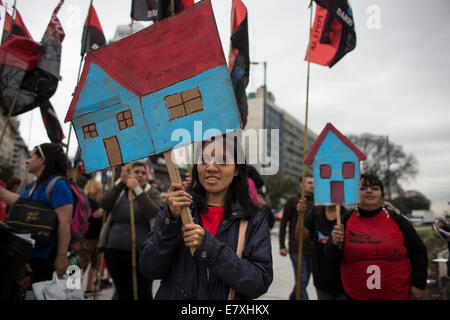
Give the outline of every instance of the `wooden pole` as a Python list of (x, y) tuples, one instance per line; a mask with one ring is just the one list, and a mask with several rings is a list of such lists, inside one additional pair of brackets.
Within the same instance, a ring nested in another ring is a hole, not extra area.
[[(172, 158), (172, 152), (171, 150), (163, 153), (170, 178), (172, 183), (182, 183), (181, 177), (177, 166), (173, 163)], [(186, 207), (182, 207), (181, 212), (181, 217), (183, 224), (184, 225), (193, 223), (193, 220), (191, 212), (189, 207), (187, 205)], [(195, 250), (194, 248), (190, 248), (192, 256), (194, 254)]]
[[(309, 94), (309, 79), (310, 71), (311, 49), (312, 22), (313, 4), (311, 0), (310, 5), (310, 29), (308, 47), (307, 79), (306, 96), (305, 118), (304, 131), (303, 157), (302, 166), (302, 177), (301, 196), (301, 200), (305, 202), (305, 182), (306, 170), (305, 161), (307, 148), (308, 128), (308, 116)], [(300, 229), (298, 249), (298, 258), (296, 284), (296, 299), (300, 301), (301, 283), (301, 277), (303, 246), (304, 212), (300, 212), (297, 219), (300, 219)]]
[[(130, 219), (132, 247), (131, 249), (132, 251), (132, 272), (133, 294), (133, 298), (134, 300), (138, 300), (137, 274), (136, 265), (137, 265), (136, 260), (136, 241), (135, 222), (134, 203), (135, 197), (132, 190), (128, 188), (128, 194), (130, 210)], [(129, 171), (129, 175), (133, 174), (132, 173), (132, 169), (130, 164)]]
[(5, 134), (11, 117), (12, 112), (16, 103), (16, 101), (20, 92), (20, 87), (17, 91), (12, 103), (9, 110), (6, 120), (5, 125), (2, 131), (2, 133), (0, 137), (0, 146), (1, 146)]
[[(235, 7), (235, 0), (232, 0), (232, 6), (230, 23), (231, 27), (230, 38), (229, 55), (228, 63), (229, 67), (231, 66), (232, 48), (232, 46), (231, 37), (234, 31), (235, 13), (236, 8)], [(230, 71), (231, 73), (231, 70)]]
[[(80, 78), (84, 54), (86, 51), (86, 45), (87, 39), (88, 27), (90, 20), (92, 9), (93, 0), (91, 0), (90, 3), (89, 11), (88, 12), (88, 16), (87, 20), (88, 24), (85, 31), (82, 36), (82, 46), (81, 53), (80, 51), (81, 56), (77, 78), (77, 86)], [(72, 127), (72, 122), (70, 122), (69, 125), (69, 131), (67, 145), (66, 154), (67, 159), (68, 157), (69, 147), (70, 143)]]
[(336, 206), (336, 212), (337, 226), (339, 227), (341, 224), (341, 207), (338, 203)]
[(171, 0), (170, 4), (171, 6), (171, 15), (173, 16), (175, 13), (175, 5), (174, 0)]

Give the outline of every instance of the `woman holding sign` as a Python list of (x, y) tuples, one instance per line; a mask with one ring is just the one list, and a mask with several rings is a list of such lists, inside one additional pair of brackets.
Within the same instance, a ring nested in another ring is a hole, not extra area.
[[(172, 184), (168, 191), (168, 201), (164, 203), (155, 222), (154, 229), (142, 245), (139, 264), (141, 272), (150, 279), (162, 279), (160, 287), (154, 298), (159, 299), (232, 299), (234, 293), (236, 299), (255, 299), (267, 291), (273, 279), (270, 233), (266, 219), (250, 198), (248, 190), (246, 164), (238, 164), (238, 143), (222, 139), (226, 136), (219, 136), (212, 142), (202, 142), (202, 155), (196, 156), (192, 174), (192, 184), (188, 194), (182, 184)], [(194, 222), (183, 226), (180, 217), (183, 206), (190, 206)]]
[(362, 174), (360, 181), (360, 203), (351, 213), (342, 217), (342, 225), (334, 227), (331, 236), (326, 245), (324, 251), (327, 258), (340, 260), (341, 276), (344, 289), (350, 298), (360, 300), (397, 300), (424, 299), (427, 273), (427, 251), (422, 241), (415, 230), (404, 217), (383, 207), (384, 192), (382, 183), (376, 176)]

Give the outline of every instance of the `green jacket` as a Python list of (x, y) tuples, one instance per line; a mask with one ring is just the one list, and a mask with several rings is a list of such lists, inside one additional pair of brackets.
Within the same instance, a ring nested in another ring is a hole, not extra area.
[[(99, 200), (100, 207), (104, 209), (107, 214), (106, 222), (102, 226), (97, 247), (102, 252), (105, 248), (109, 232), (112, 222), (112, 215), (108, 213), (113, 212), (120, 199), (128, 190), (123, 182), (115, 184), (111, 189), (107, 190)], [(145, 217), (149, 219), (149, 226), (151, 227), (154, 220), (158, 214), (161, 204), (161, 199), (160, 192), (156, 189), (147, 184), (144, 190), (136, 196), (136, 200), (139, 206), (141, 212)]]
[[(155, 188), (151, 187), (147, 184), (144, 191), (137, 196), (136, 195), (136, 200), (142, 213), (149, 219), (156, 218), (161, 206), (161, 199), (160, 192)], [(104, 209), (107, 212), (112, 212), (118, 201), (123, 194), (123, 192), (129, 192), (125, 184), (121, 182), (114, 185), (114, 187), (106, 191), (100, 199), (99, 202), (100, 207)]]

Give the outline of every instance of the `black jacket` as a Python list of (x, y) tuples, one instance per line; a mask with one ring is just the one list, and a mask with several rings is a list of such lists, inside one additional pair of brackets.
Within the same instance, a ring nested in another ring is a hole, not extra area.
[[(253, 299), (259, 297), (267, 291), (273, 279), (271, 244), (270, 234), (266, 219), (261, 212), (256, 212), (250, 217), (246, 233), (244, 250), (242, 259), (237, 258), (236, 251), (240, 221), (244, 215), (243, 209), (236, 203), (232, 205), (232, 216), (223, 220), (217, 232), (217, 238), (205, 230), (205, 236), (202, 244), (192, 256), (189, 248), (185, 246), (181, 231), (182, 223), (180, 218), (174, 219), (170, 216), (167, 202), (162, 206), (154, 225), (153, 230), (142, 244), (139, 262), (140, 271), (149, 279), (162, 279), (159, 289), (154, 299), (219, 299), (223, 300), (227, 298), (230, 288), (234, 288), (236, 293), (235, 299)], [(201, 225), (200, 217), (194, 205), (190, 205), (194, 223)], [(206, 274), (209, 269), (209, 280)]]

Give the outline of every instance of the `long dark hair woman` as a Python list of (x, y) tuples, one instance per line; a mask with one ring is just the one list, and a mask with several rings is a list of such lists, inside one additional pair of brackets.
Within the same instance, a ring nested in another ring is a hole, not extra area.
[[(182, 184), (172, 184), (168, 191), (168, 199), (163, 205), (158, 215), (152, 232), (142, 245), (139, 265), (142, 273), (150, 279), (162, 279), (159, 290), (156, 294), (155, 299), (227, 299), (231, 289), (235, 291), (235, 299), (254, 299), (265, 293), (273, 280), (270, 234), (266, 219), (250, 198), (245, 163), (238, 163), (238, 153), (242, 152), (236, 140), (226, 139), (220, 135), (214, 142), (208, 141), (201, 144), (201, 154), (197, 155), (192, 174), (192, 186), (188, 193)], [(190, 206), (194, 223), (182, 226), (180, 215), (183, 206)], [(237, 254), (239, 231), (244, 220), (248, 223), (244, 237), (242, 259)]]
[(55, 211), (58, 221), (58, 227), (56, 231), (52, 236), (51, 244), (40, 246), (36, 246), (33, 250), (32, 256), (29, 263), (33, 272), (32, 283), (51, 279), (54, 270), (60, 276), (64, 275), (68, 266), (67, 254), (70, 241), (70, 227), (72, 216), (72, 194), (68, 183), (63, 179), (57, 180), (52, 190), (48, 199), (46, 193), (46, 188), (50, 180), (57, 176), (65, 177), (67, 168), (67, 159), (64, 150), (60, 145), (49, 143), (45, 143), (35, 147), (30, 153), (26, 163), (27, 171), (35, 175), (38, 179), (30, 184), (21, 195), (11, 192), (4, 188), (0, 188), (0, 197), (9, 205), (13, 205), (19, 197), (26, 198), (41, 202), (50, 206)]

